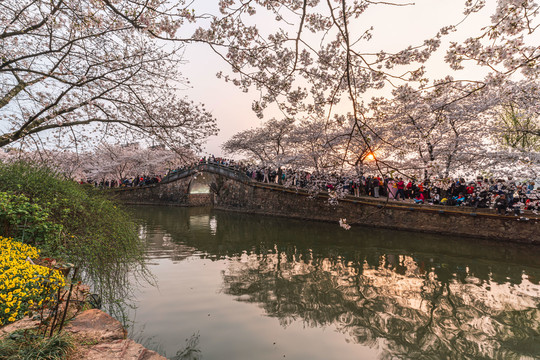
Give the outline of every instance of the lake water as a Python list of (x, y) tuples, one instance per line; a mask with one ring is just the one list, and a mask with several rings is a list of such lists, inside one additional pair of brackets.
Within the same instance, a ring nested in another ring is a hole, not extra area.
[(148, 244), (148, 267), (157, 281), (157, 287), (133, 280), (135, 309), (128, 314), (133, 322), (129, 336), (170, 358), (185, 359), (232, 359), (236, 360), (295, 359), (540, 359), (540, 248), (354, 226), (347, 231), (334, 224), (217, 211), (202, 208), (136, 207), (132, 211), (140, 221), (140, 235)]

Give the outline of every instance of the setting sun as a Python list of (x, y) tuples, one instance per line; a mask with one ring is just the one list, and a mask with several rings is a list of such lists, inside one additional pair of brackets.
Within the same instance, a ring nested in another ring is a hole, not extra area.
[(371, 160), (370, 161), (375, 159), (375, 157), (373, 153), (371, 153), (367, 155), (365, 159), (367, 160)]

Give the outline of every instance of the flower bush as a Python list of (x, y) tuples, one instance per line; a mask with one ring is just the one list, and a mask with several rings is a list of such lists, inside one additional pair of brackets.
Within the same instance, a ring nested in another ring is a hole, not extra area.
[(71, 263), (80, 270), (81, 280), (88, 284), (92, 284), (93, 291), (110, 304), (122, 303), (129, 293), (127, 278), (137, 272), (138, 277), (147, 277), (144, 254), (146, 245), (138, 236), (137, 226), (127, 211), (108, 199), (111, 195), (95, 189), (91, 186), (86, 187), (66, 179), (52, 169), (36, 164), (17, 162), (7, 164), (0, 161), (0, 235), (37, 247), (41, 250), (41, 257), (51, 257), (62, 263)]
[(0, 326), (2, 326), (20, 319), (34, 309), (44, 306), (52, 301), (57, 290), (65, 285), (65, 280), (62, 274), (58, 271), (42, 266), (33, 264), (29, 259), (36, 259), (39, 254), (39, 250), (31, 246), (12, 239), (0, 236)]

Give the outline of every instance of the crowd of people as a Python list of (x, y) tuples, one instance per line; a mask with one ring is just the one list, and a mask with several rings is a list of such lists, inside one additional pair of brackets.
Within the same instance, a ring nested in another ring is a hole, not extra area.
[(134, 177), (123, 178), (119, 181), (115, 179), (112, 180), (104, 179), (98, 182), (98, 181), (87, 180), (87, 183), (92, 184), (96, 187), (105, 188), (129, 187), (133, 187), (150, 185), (160, 183), (163, 177), (160, 175), (138, 175)]
[(540, 211), (540, 187), (535, 188), (535, 181), (520, 182), (512, 179), (497, 179), (480, 177), (467, 181), (463, 178), (453, 179), (427, 179), (422, 181), (412, 178), (372, 175), (364, 176), (329, 174), (315, 174), (305, 171), (299, 171), (289, 168), (261, 166), (249, 166), (233, 160), (211, 157), (200, 159), (199, 163), (209, 163), (228, 167), (234, 170), (242, 172), (254, 181), (279, 184), (285, 186), (352, 196), (370, 196), (376, 198), (388, 198), (394, 201), (407, 201), (419, 204), (427, 204), (453, 206), (467, 206), (475, 208), (495, 208), (499, 214), (521, 214), (523, 210)]

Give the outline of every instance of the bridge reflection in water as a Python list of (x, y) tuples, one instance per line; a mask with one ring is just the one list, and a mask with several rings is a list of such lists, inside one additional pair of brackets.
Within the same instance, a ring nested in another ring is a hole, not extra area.
[[(146, 228), (156, 238), (150, 246), (153, 252), (165, 251), (171, 256), (182, 253), (178, 260), (210, 261), (222, 264), (219, 294), (233, 297), (237, 302), (257, 304), (267, 317), (276, 318), (284, 329), (299, 321), (307, 328), (335, 328), (344, 338), (345, 342), (360, 344), (378, 353), (374, 358), (391, 359), (462, 359), (467, 358), (540, 359), (540, 272), (538, 248), (507, 244), (503, 245), (474, 240), (444, 239), (431, 235), (358, 228), (346, 232), (333, 225), (210, 211), (198, 209), (144, 207), (134, 209)], [(336, 358), (320, 349), (320, 359), (349, 358), (348, 347)], [(160, 238), (170, 240), (166, 245)], [(267, 358), (261, 354), (258, 359)]]

